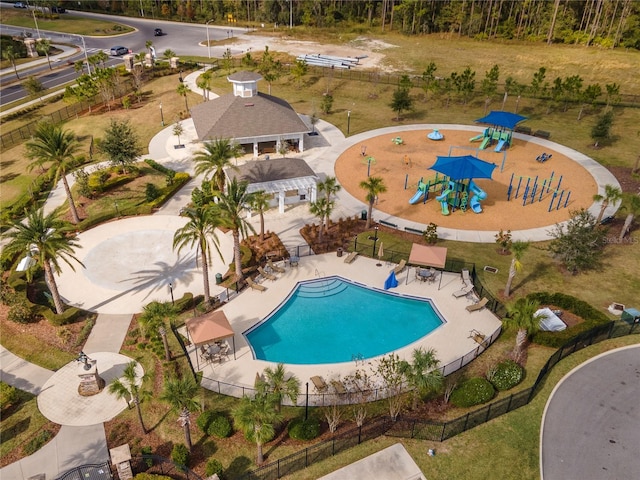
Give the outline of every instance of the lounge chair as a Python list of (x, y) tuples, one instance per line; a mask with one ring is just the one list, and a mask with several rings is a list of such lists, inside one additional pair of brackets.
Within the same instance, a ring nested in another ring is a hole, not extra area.
[(347, 391), (344, 385), (341, 381), (333, 380), (330, 382), (336, 394), (343, 394), (347, 393)]
[(328, 386), (324, 380), (321, 376), (313, 376), (309, 378), (313, 383), (316, 390), (321, 393), (327, 391), (328, 387)]
[(345, 263), (349, 264), (353, 262), (358, 255), (358, 253), (359, 252), (356, 251), (352, 252), (345, 258), (344, 263)]
[(463, 269), (462, 272), (462, 276), (463, 284), (466, 286), (471, 285), (473, 284), (470, 277), (470, 273), (468, 269)]
[(258, 268), (258, 272), (265, 278), (272, 281), (276, 280), (277, 278), (276, 276), (268, 272), (266, 272), (261, 266), (259, 267)]
[(470, 331), (470, 338), (474, 338), (472, 339), (477, 343), (481, 345), (485, 342), (486, 336), (480, 332), (474, 329)]
[(487, 297), (483, 297), (479, 302), (471, 305), (467, 305), (466, 309), (468, 312), (472, 312), (477, 311), (482, 309), (487, 305), (488, 301)]
[(267, 265), (273, 272), (280, 273), (285, 273), (285, 269), (276, 265), (271, 261), (273, 260), (268, 260)]
[(248, 284), (252, 289), (257, 290), (263, 292), (267, 290), (267, 287), (264, 286), (256, 283), (249, 277), (247, 277), (246, 280)]
[(473, 285), (468, 285), (457, 291), (453, 292), (453, 294), (452, 294), (455, 298), (459, 298), (467, 295), (473, 291)]
[(401, 260), (397, 266), (393, 269), (393, 272), (397, 275), (401, 273), (404, 269), (406, 266), (406, 261), (403, 259), (401, 259)]

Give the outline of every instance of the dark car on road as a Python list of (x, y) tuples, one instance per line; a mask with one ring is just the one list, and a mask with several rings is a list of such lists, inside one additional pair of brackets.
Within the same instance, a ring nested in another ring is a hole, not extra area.
[(154, 36), (162, 36), (164, 34), (161, 28), (155, 28), (154, 31)]
[(118, 56), (127, 54), (129, 51), (129, 49), (123, 46), (115, 46), (110, 49), (110, 55), (114, 56)]
[(26, 9), (27, 7), (27, 5), (23, 2), (17, 2), (13, 4), (14, 8), (21, 8)]

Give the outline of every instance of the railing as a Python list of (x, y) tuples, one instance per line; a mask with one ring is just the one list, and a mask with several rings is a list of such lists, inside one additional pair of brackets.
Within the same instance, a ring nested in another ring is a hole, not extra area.
[(56, 478), (58, 480), (112, 480), (113, 478), (109, 462), (105, 462), (98, 464), (88, 464), (77, 467)]

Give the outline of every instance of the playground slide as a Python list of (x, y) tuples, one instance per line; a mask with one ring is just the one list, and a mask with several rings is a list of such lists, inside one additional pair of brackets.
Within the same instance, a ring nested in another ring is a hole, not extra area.
[(448, 204), (446, 200), (444, 200), (440, 202), (441, 204), (441, 213), (446, 216), (450, 214), (449, 207), (448, 209)]
[(477, 214), (482, 212), (482, 208), (479, 200), (477, 196), (473, 195), (469, 201), (469, 206), (472, 210), (473, 212)]
[(477, 196), (479, 200), (483, 200), (487, 198), (487, 193), (478, 186), (475, 182), (471, 181), (469, 183), (469, 190)]
[(491, 137), (486, 137), (483, 141), (479, 147), (482, 150), (486, 148), (491, 142)]
[(409, 201), (409, 204), (416, 204), (420, 202), (425, 193), (423, 190), (419, 189), (418, 189), (416, 193), (414, 195)]
[(505, 146), (507, 142), (507, 140), (500, 140), (497, 145), (495, 149), (495, 152), (500, 152)]
[(470, 138), (469, 141), (472, 142), (478, 141), (482, 139), (484, 136), (483, 132), (482, 134), (480, 134)]
[(444, 200), (446, 200), (448, 196), (451, 192), (452, 190), (449, 188), (447, 188), (442, 194), (436, 197), (435, 196), (436, 201), (441, 202)]

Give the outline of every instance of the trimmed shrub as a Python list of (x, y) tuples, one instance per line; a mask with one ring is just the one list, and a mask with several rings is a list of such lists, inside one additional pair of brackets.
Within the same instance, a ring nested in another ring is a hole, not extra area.
[(185, 467), (189, 467), (189, 458), (190, 454), (187, 448), (184, 444), (175, 444), (172, 449), (171, 458), (174, 463), (179, 466)]
[(12, 386), (4, 382), (0, 382), (0, 410), (4, 410), (4, 409), (12, 404), (16, 401), (18, 397), (18, 393), (16, 389)]
[(232, 432), (231, 424), (228, 418), (222, 414), (217, 412), (206, 411), (199, 416), (196, 422), (201, 431), (211, 436), (215, 436), (219, 438), (226, 438), (230, 436)]
[(291, 438), (305, 441), (314, 439), (318, 437), (320, 433), (320, 422), (315, 418), (310, 418), (305, 421), (303, 417), (292, 419), (288, 426), (288, 433)]
[(68, 307), (60, 316), (47, 307), (42, 310), (42, 315), (52, 324), (56, 326), (66, 325), (75, 321), (81, 312), (78, 308), (74, 307)]
[(40, 430), (32, 439), (23, 446), (23, 451), (25, 455), (30, 455), (34, 453), (44, 446), (50, 439), (54, 436), (52, 432), (48, 430)]
[(173, 480), (169, 477), (164, 475), (151, 474), (143, 472), (144, 473), (139, 473), (134, 476), (133, 479), (136, 480)]
[(207, 462), (205, 468), (205, 475), (208, 477), (212, 476), (216, 473), (220, 479), (222, 477), (223, 467), (222, 463), (216, 459), (210, 458)]
[(518, 364), (512, 360), (505, 360), (494, 367), (487, 373), (487, 378), (498, 391), (503, 391), (508, 390), (519, 384), (524, 378), (524, 369)]
[(492, 384), (487, 380), (483, 378), (473, 378), (466, 381), (453, 391), (450, 398), (450, 402), (455, 406), (465, 408), (488, 402), (492, 399), (495, 393), (495, 390)]
[(145, 190), (145, 194), (146, 202), (151, 202), (157, 199), (161, 194), (158, 188), (155, 184), (151, 183), (147, 183), (146, 186)]
[(201, 414), (200, 414), (196, 421), (198, 427), (203, 433), (207, 433), (208, 428), (216, 414), (215, 412), (211, 411), (205, 411)]
[(18, 294), (15, 294), (8, 312), (7, 317), (10, 321), (23, 324), (30, 323), (36, 320), (36, 316), (34, 312), (26, 298)]

